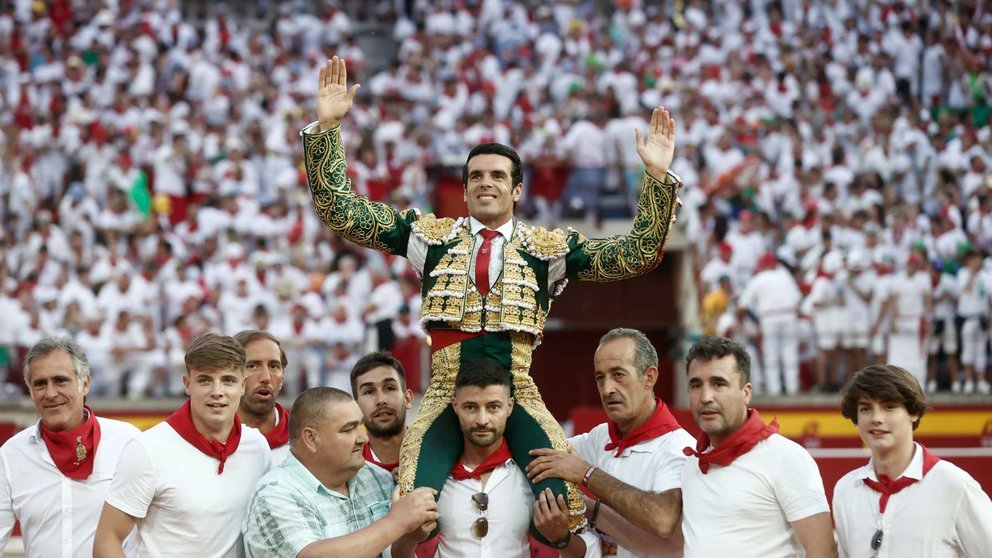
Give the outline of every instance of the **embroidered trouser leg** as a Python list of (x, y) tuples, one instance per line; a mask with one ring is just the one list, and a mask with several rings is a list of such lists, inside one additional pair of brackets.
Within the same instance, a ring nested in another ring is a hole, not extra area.
[[(463, 449), (462, 435), (457, 418), (450, 404), (454, 393), (455, 379), (462, 363), (483, 358), (496, 360), (509, 369), (513, 378), (514, 408), (508, 421), (505, 435), (514, 460), (523, 471), (533, 458), (528, 452), (532, 449), (549, 447), (559, 450), (568, 450), (568, 444), (560, 425), (547, 409), (529, 372), (532, 348), (531, 335), (520, 333), (494, 333), (472, 338), (437, 350), (432, 355), (433, 374), (430, 385), (421, 402), (417, 416), (404, 436), (400, 459), (399, 483), (402, 492), (407, 493), (415, 487), (426, 486), (436, 489), (439, 493)], [(536, 498), (544, 488), (551, 488), (555, 495), (565, 495), (570, 509), (570, 529), (576, 531), (585, 525), (584, 505), (577, 487), (560, 479), (550, 479), (531, 487)], [(542, 542), (547, 542), (532, 525), (532, 534)]]

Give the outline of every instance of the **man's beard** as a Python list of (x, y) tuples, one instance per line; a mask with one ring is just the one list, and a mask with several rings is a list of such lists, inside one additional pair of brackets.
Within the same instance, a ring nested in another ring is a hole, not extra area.
[(403, 432), (405, 425), (405, 416), (401, 416), (397, 414), (392, 422), (383, 425), (370, 420), (365, 421), (366, 429), (369, 435), (374, 437), (383, 438), (395, 436)]
[(274, 397), (267, 402), (261, 402), (257, 401), (250, 395), (246, 395), (241, 398), (240, 408), (248, 413), (247, 414), (261, 418), (267, 417), (274, 410), (276, 403), (276, 398)]

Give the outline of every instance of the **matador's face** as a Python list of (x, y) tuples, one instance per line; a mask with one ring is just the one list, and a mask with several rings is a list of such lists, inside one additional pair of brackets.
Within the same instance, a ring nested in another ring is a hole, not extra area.
[(468, 169), (464, 195), (470, 215), (489, 227), (494, 229), (504, 224), (512, 218), (514, 203), (519, 200), (522, 193), (522, 184), (513, 184), (512, 173), (512, 162), (509, 158), (495, 154), (482, 154), (472, 157), (467, 164)]

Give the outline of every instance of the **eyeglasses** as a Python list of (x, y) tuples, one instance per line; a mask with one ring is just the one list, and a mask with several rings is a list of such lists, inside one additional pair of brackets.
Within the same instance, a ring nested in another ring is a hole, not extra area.
[(486, 515), (488, 508), (489, 500), (488, 493), (481, 492), (473, 494), (471, 498), (474, 505), (478, 512), (482, 514), (471, 526), (471, 532), (474, 537), (478, 539), (484, 538), (488, 533), (488, 521)]
[(880, 547), (882, 543), (883, 537), (883, 531), (880, 529), (878, 529), (873, 536), (871, 540), (871, 549), (877, 551)]

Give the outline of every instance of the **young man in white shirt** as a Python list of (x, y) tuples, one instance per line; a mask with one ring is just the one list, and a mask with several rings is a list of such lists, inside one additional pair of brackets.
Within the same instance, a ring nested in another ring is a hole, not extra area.
[[(462, 432), (464, 448), (445, 484), (438, 501), (439, 517), (439, 533), (436, 542), (435, 558), (473, 557), (528, 558), (532, 555), (528, 536), (532, 513), (536, 530), (564, 557), (601, 556), (599, 540), (589, 531), (573, 536), (569, 530), (569, 511), (563, 496), (554, 497), (550, 489), (543, 490), (535, 502), (530, 483), (517, 466), (504, 437), (507, 421), (514, 408), (511, 375), (495, 360), (481, 359), (463, 363), (455, 380), (455, 394), (451, 402)], [(398, 558), (412, 557), (413, 549), (393, 545), (393, 555)]]
[(695, 446), (683, 449), (689, 457), (682, 475), (684, 555), (688, 558), (721, 556), (750, 557), (784, 556), (835, 557), (836, 551), (829, 512), (821, 478), (815, 461), (801, 446), (778, 434), (778, 422), (766, 425), (756, 410), (748, 407), (751, 397), (751, 386), (749, 382), (750, 358), (744, 347), (726, 338), (706, 336), (693, 346), (686, 357), (690, 406), (695, 419), (702, 432)]
[(956, 466), (935, 456), (913, 439), (913, 432), (918, 426), (927, 407), (924, 393), (916, 378), (904, 369), (890, 365), (875, 365), (859, 371), (844, 390), (842, 400), (842, 414), (857, 426), (860, 436), (872, 453), (868, 464), (852, 471), (839, 480), (834, 491), (833, 510), (841, 557), (871, 555), (880, 557), (925, 556), (930, 558), (987, 556), (992, 546), (992, 501), (972, 477)]
[(270, 450), (264, 436), (253, 428), (243, 428), (237, 413), (240, 399), (244, 392), (245, 351), (233, 337), (207, 333), (196, 338), (187, 351), (185, 361), (187, 372), (183, 380), (189, 400), (165, 421), (142, 433), (126, 447), (117, 467), (95, 536), (94, 555), (98, 558), (120, 557), (123, 538), (136, 524), (140, 538), (139, 553), (143, 556), (237, 557), (242, 551), (241, 526), (254, 485), (270, 466)]
[[(20, 522), (26, 555), (71, 558), (92, 556), (94, 535), (113, 472), (123, 449), (140, 431), (128, 423), (97, 417), (84, 401), (90, 389), (89, 365), (85, 352), (71, 337), (49, 337), (34, 345), (27, 353), (24, 365), (25, 380), (40, 418), (37, 424), (16, 434), (0, 447), (0, 556), (6, 546), (15, 523)], [(125, 555), (136, 556), (137, 544), (132, 535), (124, 543)]]
[(400, 448), (406, 429), (406, 413), (411, 408), (413, 398), (412, 391), (407, 388), (404, 368), (400, 362), (388, 351), (380, 351), (364, 356), (355, 363), (350, 374), (352, 393), (363, 414), (363, 420), (368, 436), (368, 442), (364, 445), (363, 454), (367, 462), (393, 473), (399, 465)]
[(533, 450), (530, 454), (538, 456), (528, 467), (528, 474), (535, 483), (554, 476), (581, 485), (595, 496), (596, 500), (587, 502), (589, 524), (604, 536), (603, 554), (629, 558), (682, 555), (682, 538), (679, 523), (681, 515), (681, 479), (686, 457), (682, 449), (695, 443), (692, 437), (682, 429), (663, 401), (654, 394), (654, 386), (659, 376), (657, 352), (643, 333), (635, 329), (615, 328), (602, 337), (594, 358), (596, 384), (609, 421), (569, 440), (574, 453), (545, 449)]
[(239, 404), (238, 415), (243, 424), (257, 429), (263, 434), (270, 448), (272, 457), (272, 467), (280, 464), (289, 453), (289, 412), (276, 401), (282, 389), (287, 360), (286, 354), (277, 338), (268, 332), (259, 330), (244, 330), (233, 336), (244, 348), (246, 355), (245, 378), (245, 388)]

